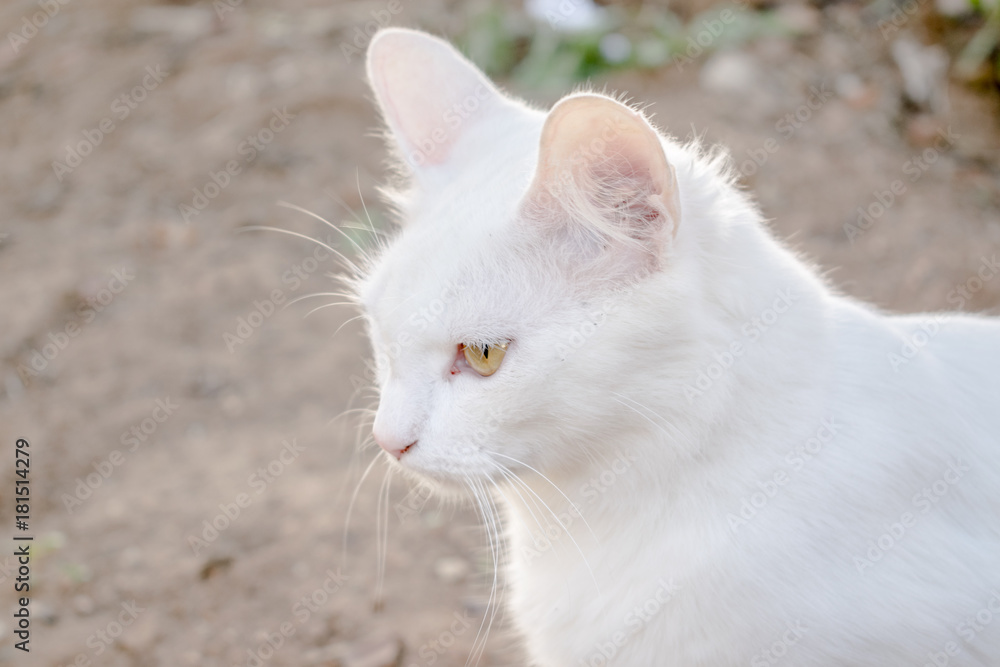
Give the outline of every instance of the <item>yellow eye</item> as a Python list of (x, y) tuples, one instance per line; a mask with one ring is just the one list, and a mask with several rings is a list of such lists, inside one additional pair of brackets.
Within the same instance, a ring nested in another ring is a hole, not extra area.
[(473, 345), (471, 346), (463, 344), (461, 346), (467, 363), (478, 373), (483, 376), (490, 376), (498, 370), (505, 356), (509, 343), (481, 346)]

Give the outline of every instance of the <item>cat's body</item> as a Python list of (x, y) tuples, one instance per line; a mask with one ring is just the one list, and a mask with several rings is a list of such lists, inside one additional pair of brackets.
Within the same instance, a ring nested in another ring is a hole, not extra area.
[[(649, 418), (624, 410), (618, 443), (626, 443), (627, 472), (616, 444), (611, 460), (574, 475), (549, 477), (575, 502), (587, 525), (573, 513), (562, 517), (574, 539), (554, 530), (554, 540), (533, 526), (532, 512), (515, 503), (511, 522), (514, 618), (545, 665), (600, 665), (602, 655), (616, 655), (622, 665), (924, 665), (953, 641), (962, 652), (944, 665), (1000, 665), (1000, 624), (967, 643), (969, 618), (989, 607), (1000, 623), (996, 424), (985, 419), (1000, 392), (996, 327), (974, 320), (953, 324), (939, 335), (941, 345), (960, 343), (993, 355), (990, 364), (965, 352), (942, 357), (925, 350), (902, 375), (871, 372), (887, 368), (886, 354), (875, 345), (893, 349), (920, 327), (907, 318), (886, 320), (852, 304), (830, 300), (824, 321), (804, 340), (779, 334), (738, 359), (752, 385), (731, 387), (742, 395), (718, 409), (728, 411), (726, 419), (707, 423), (683, 419), (650, 392), (627, 401)], [(687, 464), (657, 453), (682, 437), (698, 444), (702, 452)], [(749, 376), (774, 377), (773, 363), (787, 364), (788, 380), (783, 395)], [(533, 484), (550, 506), (565, 509), (567, 501), (544, 483)], [(670, 590), (663, 605), (652, 603), (666, 583)], [(634, 611), (650, 604), (649, 620)], [(591, 569), (603, 596), (597, 595)]]
[[(398, 200), (407, 225), (360, 287), (379, 364), (382, 399), (375, 425), (376, 439), (405, 468), (454, 487), (471, 480), (493, 480), (504, 505), (513, 619), (541, 667), (694, 665), (1000, 665), (1000, 322), (968, 315), (888, 317), (837, 294), (766, 232), (753, 205), (699, 151), (656, 136), (642, 117), (609, 98), (578, 94), (545, 115), (507, 100), (445, 44), (418, 33), (391, 30), (375, 38), (368, 69), (390, 128), (414, 169), (414, 190)], [(464, 362), (459, 346), (502, 344), (507, 353), (495, 375), (482, 377)]]

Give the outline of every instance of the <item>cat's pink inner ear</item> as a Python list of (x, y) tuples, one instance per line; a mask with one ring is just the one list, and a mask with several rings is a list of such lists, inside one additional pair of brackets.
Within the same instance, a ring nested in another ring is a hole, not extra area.
[(552, 109), (543, 128), (537, 172), (529, 194), (536, 204), (561, 206), (569, 214), (585, 218), (611, 217), (620, 232), (634, 238), (645, 236), (650, 240), (661, 232), (676, 234), (680, 211), (679, 198), (674, 171), (668, 162), (658, 135), (641, 114), (612, 99), (596, 95), (578, 95), (564, 99)]
[(498, 101), (500, 94), (477, 68), (448, 43), (425, 33), (405, 29), (391, 28), (379, 32), (372, 41), (367, 54), (368, 75), (384, 116), (411, 167), (443, 164), (448, 160), (453, 146), (460, 136)]

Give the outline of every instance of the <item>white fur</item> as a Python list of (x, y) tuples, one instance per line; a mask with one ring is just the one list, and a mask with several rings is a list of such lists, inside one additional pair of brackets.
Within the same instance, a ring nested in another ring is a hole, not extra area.
[[(446, 44), (422, 33), (388, 29), (371, 44), (370, 74), (388, 125), (406, 155), (439, 125), (446, 151), (416, 167), (410, 190), (398, 196), (404, 227), (359, 287), (377, 357), (382, 395), (374, 429), (383, 439), (418, 443), (393, 465), (456, 489), (467, 479), (492, 480), (504, 507), (513, 618), (536, 664), (545, 667), (614, 666), (851, 665), (1000, 665), (1000, 323), (972, 315), (891, 317), (834, 292), (813, 270), (769, 235), (753, 205), (731, 183), (721, 161), (667, 138), (622, 149), (635, 167), (632, 197), (658, 197), (641, 182), (661, 149), (677, 182), (653, 184), (679, 207), (651, 206), (652, 229), (627, 218), (611, 220), (638, 244), (633, 248), (587, 223), (585, 214), (538, 216), (533, 184), (547, 156), (565, 154), (568, 144), (539, 146), (547, 116), (489, 89), (489, 102), (454, 127), (439, 100), (461, 101), (486, 79)], [(512, 341), (500, 371), (484, 379), (469, 369), (450, 375), (458, 343)], [(875, 563), (858, 565), (884, 532), (905, 530)], [(578, 105), (591, 111), (623, 106), (605, 97), (584, 94)], [(993, 621), (978, 631), (962, 624), (990, 605)], [(914, 498), (937, 481), (944, 494), (934, 504)], [(497, 473), (501, 464), (516, 474), (541, 500)], [(759, 507), (746, 524), (737, 521), (744, 500)], [(587, 200), (578, 178), (561, 197)], [(411, 85), (393, 89), (393, 80), (420, 80), (421, 95)], [(588, 157), (568, 171), (594, 168)], [(592, 209), (607, 223), (607, 206)], [(432, 78), (419, 65), (432, 59)]]

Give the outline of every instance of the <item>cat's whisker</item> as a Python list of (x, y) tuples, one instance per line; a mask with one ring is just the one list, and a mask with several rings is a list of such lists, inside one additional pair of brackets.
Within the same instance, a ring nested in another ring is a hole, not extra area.
[[(356, 303), (352, 302), (333, 302), (316, 307), (307, 312), (303, 317), (304, 320), (314, 313), (320, 310), (331, 307), (338, 306), (356, 306)], [(339, 332), (339, 327), (337, 331)], [(336, 335), (336, 331), (334, 335)]]
[(380, 609), (382, 602), (381, 596), (382, 558), (382, 543), (381, 539), (382, 531), (381, 527), (382, 509), (384, 490), (388, 476), (388, 470), (386, 470), (377, 495), (376, 513), (375, 517), (376, 523), (376, 571), (374, 597), (374, 605), (376, 609)]
[[(370, 380), (366, 378), (366, 382), (358, 384), (355, 388), (350, 400), (352, 402), (358, 398), (366, 391), (372, 394), (373, 401), (370, 406), (375, 410), (379, 403), (381, 393), (379, 387)], [(371, 372), (373, 378), (375, 374), (375, 370), (372, 364), (368, 359), (363, 360), (367, 370)], [(353, 385), (356, 378), (352, 376), (351, 381)]]
[(408, 296), (404, 299), (403, 299), (390, 310), (386, 316), (394, 314), (396, 310), (397, 310), (408, 302), (418, 293), (414, 292)]
[(375, 406), (377, 406), (378, 400), (380, 393), (378, 387), (372, 384), (365, 384), (357, 387), (351, 397), (350, 402), (352, 402), (358, 398), (366, 392), (370, 393), (373, 399), (375, 399)]
[(483, 493), (490, 511), (493, 527), (495, 545), (493, 590), (495, 594), (488, 624), (482, 642), (477, 664), (482, 657), (493, 625), (497, 616), (501, 611), (505, 588), (500, 586), (499, 574), (506, 561), (505, 557), (506, 551), (501, 524), (501, 518), (495, 499), (489, 489), (483, 483)]
[[(365, 445), (369, 439), (373, 439), (371, 432), (371, 425), (374, 420), (373, 415), (363, 415), (357, 419), (357, 431), (355, 435), (355, 446), (351, 454), (351, 460), (349, 464), (349, 472), (353, 474), (359, 471), (361, 467), (361, 455), (367, 447)], [(354, 409), (338, 415), (327, 422), (327, 426), (331, 425), (341, 418), (349, 413), (353, 413)], [(342, 498), (347, 489), (347, 486), (342, 486), (337, 498)], [(358, 492), (355, 488), (355, 494)], [(355, 410), (363, 410), (359, 408)]]
[[(478, 492), (472, 480), (467, 473), (463, 473), (464, 482), (469, 491), (469, 493), (476, 511), (482, 521), (485, 529), (487, 523), (484, 509), (479, 497)], [(486, 615), (485, 613), (473, 642), (473, 646), (467, 659), (466, 666), (471, 661), (476, 649), (480, 635), (486, 622)], [(492, 543), (490, 540), (490, 545), (492, 548)]]
[[(388, 546), (389, 515), (391, 503), (391, 486), (394, 470), (391, 465), (387, 466), (388, 474), (388, 478), (386, 486), (383, 523), (383, 558), (381, 568), (381, 579), (384, 586), (386, 564), (387, 560)], [(383, 596), (382, 591), (382, 587), (379, 588), (379, 599), (382, 600)]]
[[(502, 498), (508, 508), (511, 503), (496, 480), (491, 477), (489, 480), (497, 494)], [(504, 538), (501, 543), (502, 547), (502, 561), (506, 567), (508, 563), (508, 553), (506, 537), (506, 532), (502, 531)], [(494, 498), (494, 506), (498, 519), (498, 523), (502, 529), (504, 524), (499, 507)], [(506, 578), (501, 583), (503, 584), (501, 591), (501, 602), (506, 593), (507, 586)], [(506, 612), (506, 607), (500, 604), (501, 623)]]
[[(356, 184), (360, 200), (371, 231), (375, 234), (375, 227), (368, 210), (360, 186), (360, 174), (359, 169), (356, 168)], [(379, 239), (378, 235), (376, 234), (375, 238)]]
[[(529, 493), (529, 498), (545, 519), (546, 523), (543, 528), (536, 518), (536, 522), (539, 526), (540, 535), (551, 544), (551, 540), (556, 539), (560, 532), (568, 532), (567, 527), (559, 520), (558, 516), (533, 488), (523, 480), (518, 477), (512, 472), (508, 471), (508, 479), (515, 484), (515, 492), (517, 484)], [(556, 535), (552, 536), (549, 531), (550, 528), (556, 528)], [(556, 520), (556, 524), (553, 524), (549, 519), (546, 513)], [(574, 539), (574, 545), (579, 552), (580, 548), (576, 544)], [(534, 540), (536, 548), (538, 547), (538, 541)], [(532, 513), (530, 507), (528, 507), (529, 513)]]
[(315, 213), (297, 205), (284, 201), (279, 201), (278, 206), (297, 211), (307, 215), (323, 223), (341, 235), (357, 248), (363, 259), (370, 264), (373, 260), (364, 247), (357, 243), (357, 241), (347, 234), (336, 225)]
[(285, 229), (270, 226), (254, 225), (242, 227), (236, 231), (240, 233), (251, 231), (271, 231), (286, 234), (312, 242), (324, 248), (337, 256), (354, 271), (356, 275), (364, 275), (359, 267), (342, 253), (329, 245), (307, 235)]
[[(539, 533), (544, 536), (546, 531), (518, 488), (516, 484), (517, 481), (514, 475), (501, 464), (490, 461), (492, 465), (497, 468), (503, 478), (511, 483), (512, 490), (516, 493), (522, 504), (528, 511), (537, 526)], [(532, 503), (541, 513), (541, 509), (533, 498), (531, 498)], [(536, 540), (534, 540), (536, 548), (538, 545)], [(502, 492), (497, 485), (498, 491)], [(548, 526), (553, 524), (547, 522)], [(528, 533), (532, 533), (529, 529)]]
[[(553, 517), (564, 534), (568, 537), (579, 554), (594, 584), (599, 597), (603, 599), (603, 595), (599, 584), (586, 555), (572, 534), (558, 516), (541, 497), (537, 492), (510, 470), (511, 474), (511, 480), (519, 484), (537, 499)], [(599, 541), (580, 510), (566, 496), (562, 494), (574, 509), (576, 513), (591, 534), (595, 541)], [(511, 457), (494, 452), (494, 454), (503, 456), (529, 468), (535, 470)], [(556, 490), (562, 493), (560, 489), (549, 480), (545, 478)]]
[[(388, 236), (384, 231), (376, 229), (371, 222), (370, 216), (368, 216), (368, 226), (365, 225), (365, 221), (360, 218), (355, 210), (346, 203), (343, 199), (333, 192), (331, 188), (327, 188), (323, 192), (332, 199), (352, 217), (357, 222), (363, 226), (357, 227), (342, 225), (344, 229), (352, 229), (372, 234), (380, 251), (385, 249), (385, 245), (381, 239)], [(360, 191), (359, 177), (356, 181), (358, 187), (360, 200), (364, 203), (363, 197)], [(365, 212), (367, 216), (367, 208)]]
[[(356, 287), (359, 283), (359, 276), (341, 273), (336, 273), (329, 271), (322, 274), (325, 277), (341, 283), (347, 288)], [(356, 294), (352, 294), (349, 298), (357, 298)]]
[(301, 301), (307, 299), (322, 296), (335, 296), (350, 299), (354, 299), (355, 295), (343, 292), (318, 292), (300, 296), (288, 302), (283, 309)]
[[(518, 485), (530, 494), (529, 498), (545, 519), (546, 521), (546, 527), (542, 527), (536, 518), (536, 523), (539, 523), (539, 529), (544, 537), (547, 532), (547, 528), (554, 526), (543, 512), (546, 512), (556, 518), (559, 527), (563, 527), (556, 514), (533, 488), (507, 468), (506, 478), (517, 486)], [(529, 513), (531, 513), (530, 507), (528, 507)]]
[(388, 238), (389, 236), (386, 232), (366, 226), (361, 226), (345, 225), (341, 228), (369, 233), (373, 235), (378, 239)]
[(349, 324), (355, 321), (364, 317), (364, 314), (362, 313), (351, 318), (342, 323), (335, 331), (331, 338), (335, 338), (339, 331)]
[(353, 509), (361, 487), (374, 466), (381, 457), (376, 455), (369, 464), (358, 481), (353, 492), (347, 509), (343, 534), (343, 547), (342, 560), (346, 562), (347, 558), (347, 543), (349, 527), (351, 520)]
[(494, 569), (493, 581), (484, 616), (474, 641), (466, 666), (478, 664), (484, 651), (496, 609), (496, 599), (499, 564), (499, 535), (496, 524), (496, 518), (489, 504), (486, 490), (466, 475), (470, 487), (481, 514), (489, 543)]
[(339, 414), (326, 422), (325, 426), (330, 426), (338, 420), (345, 416), (358, 413), (361, 414), (367, 414), (374, 417), (375, 411), (370, 408), (351, 408), (343, 411)]
[[(631, 398), (615, 392), (612, 392), (617, 402), (624, 406), (629, 408), (644, 418), (659, 429), (666, 435), (683, 441), (687, 439), (680, 431), (677, 427), (650, 408)], [(641, 411), (631, 405), (623, 402), (619, 398), (624, 399), (647, 411), (654, 416), (661, 420), (662, 424), (658, 421), (655, 421)], [(669, 433), (663, 424), (670, 427), (674, 433)]]
[(579, 515), (593, 538), (598, 542), (598, 538), (584, 518), (581, 510), (576, 505), (554, 482), (541, 472), (529, 465), (512, 457), (494, 451), (495, 455), (500, 456), (526, 468), (534, 473), (554, 488), (569, 504), (572, 509)]
[(393, 470), (391, 466), (387, 466), (386, 471), (379, 493), (376, 518), (377, 566), (375, 593), (375, 603), (377, 608), (381, 608), (383, 601), (383, 592), (385, 569), (387, 560), (388, 540), (388, 527), (391, 481)]

